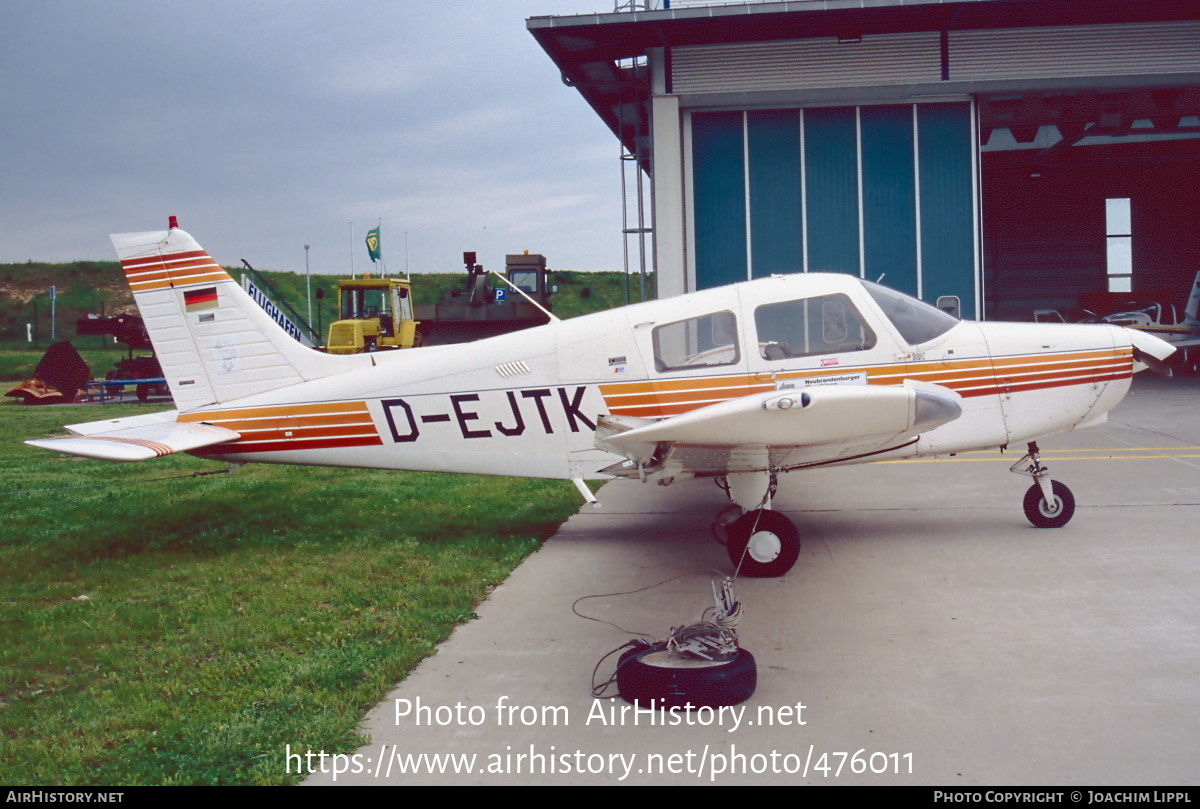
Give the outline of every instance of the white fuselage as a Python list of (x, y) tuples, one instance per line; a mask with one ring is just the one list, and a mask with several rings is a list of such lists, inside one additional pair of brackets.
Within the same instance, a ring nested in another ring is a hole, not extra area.
[[(858, 281), (848, 276), (811, 274), (771, 278), (595, 314), (469, 344), (374, 354), (368, 368), (360, 357), (344, 372), (180, 414), (179, 421), (213, 424), (239, 432), (241, 439), (200, 451), (225, 460), (366, 467), (557, 478), (589, 478), (621, 459), (595, 446), (595, 427), (602, 414), (657, 420), (758, 392), (826, 385), (898, 385), (908, 378), (949, 389), (961, 397), (962, 416), (891, 452), (888, 457), (942, 454), (1023, 442), (1099, 422), (1126, 393), (1135, 364), (1129, 332), (1114, 326), (961, 322), (929, 341), (911, 346)], [(858, 344), (786, 358), (772, 357), (757, 313), (774, 303), (813, 296), (845, 296), (863, 321)], [(693, 354), (687, 367), (664, 367), (662, 326), (713, 312), (731, 313), (733, 327), (720, 346)], [(851, 448), (816, 445), (774, 453), (771, 463), (778, 468), (875, 459)], [(731, 470), (727, 456), (716, 467)]]

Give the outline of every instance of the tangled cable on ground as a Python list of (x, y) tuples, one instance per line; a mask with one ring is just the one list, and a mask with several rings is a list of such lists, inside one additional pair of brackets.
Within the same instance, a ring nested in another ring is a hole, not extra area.
[[(614, 623), (582, 614), (576, 608), (579, 602), (591, 598), (626, 595), (648, 590), (674, 580), (679, 576), (649, 586), (626, 592), (580, 597), (572, 606), (572, 611), (580, 617), (608, 624), (622, 631), (639, 636), (611, 650), (600, 658), (593, 670), (590, 694), (595, 698), (606, 698), (609, 687), (616, 683), (621, 663), (604, 682), (597, 683), (597, 674), (606, 659), (626, 649), (653, 651), (663, 650), (678, 657), (720, 662), (732, 660), (738, 653), (737, 626), (744, 609), (733, 591), (734, 578), (725, 577), (719, 586), (712, 582), (714, 604), (704, 610), (700, 622), (672, 628), (665, 638), (652, 641), (646, 633), (629, 631)], [(635, 654), (623, 658), (626, 663), (640, 656)]]

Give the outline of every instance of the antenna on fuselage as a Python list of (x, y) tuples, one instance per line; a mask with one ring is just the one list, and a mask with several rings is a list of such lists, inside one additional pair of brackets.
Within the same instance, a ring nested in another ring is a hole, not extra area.
[(540, 311), (548, 316), (551, 322), (556, 322), (562, 320), (544, 307), (517, 285), (513, 284), (507, 277), (493, 270), (489, 273), (494, 275), (523, 297)]

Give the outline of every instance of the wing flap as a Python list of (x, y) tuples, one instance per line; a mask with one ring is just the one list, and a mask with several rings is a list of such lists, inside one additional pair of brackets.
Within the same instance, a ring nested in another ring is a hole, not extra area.
[(99, 460), (123, 462), (142, 461), (238, 439), (241, 435), (233, 430), (200, 423), (174, 422), (174, 413), (143, 417), (71, 425), (66, 428), (75, 435), (25, 441), (28, 445), (47, 450)]

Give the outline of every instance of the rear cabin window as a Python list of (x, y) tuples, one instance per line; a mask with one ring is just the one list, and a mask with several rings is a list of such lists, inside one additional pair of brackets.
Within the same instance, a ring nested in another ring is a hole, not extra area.
[(656, 370), (660, 372), (736, 364), (739, 359), (739, 353), (735, 315), (729, 311), (718, 312), (657, 327), (652, 332)]
[(768, 304), (756, 307), (755, 318), (760, 354), (765, 360), (780, 360), (798, 357), (865, 350), (874, 347), (876, 338), (848, 297), (841, 294)]

